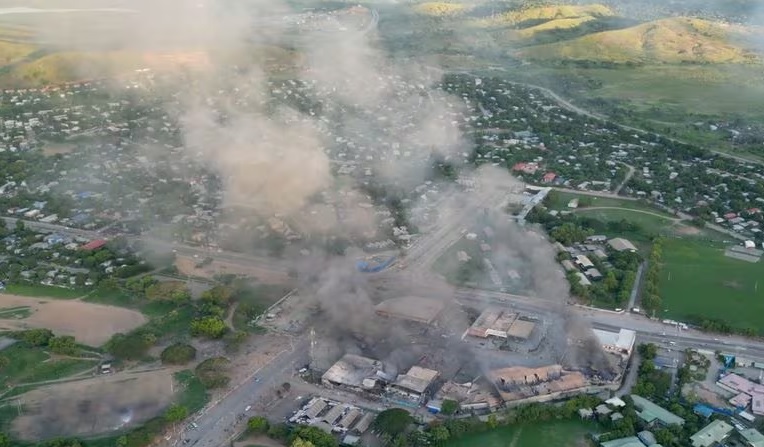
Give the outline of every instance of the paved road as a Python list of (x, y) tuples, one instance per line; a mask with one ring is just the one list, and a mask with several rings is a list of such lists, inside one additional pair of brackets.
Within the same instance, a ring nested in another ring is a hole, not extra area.
[[(291, 372), (308, 362), (308, 352), (309, 344), (307, 340), (303, 340), (295, 345), (291, 351), (283, 353), (258, 371), (254, 371), (250, 377), (234, 389), (218, 402), (213, 403), (192, 421), (198, 425), (197, 429), (186, 428), (174, 441), (180, 445), (180, 441), (189, 440), (185, 445), (192, 447), (215, 447), (226, 445), (236, 433), (235, 428), (238, 423), (243, 422), (246, 407), (254, 404), (275, 388), (280, 386), (285, 377), (289, 377)], [(253, 416), (250, 414), (245, 417)]]
[[(173, 251), (179, 255), (202, 258), (209, 257), (218, 260), (257, 268), (279, 274), (286, 274), (290, 265), (286, 260), (262, 257), (240, 253), (207, 249), (174, 242), (169, 242), (148, 236), (131, 236), (128, 240), (139, 243), (143, 246), (152, 250), (169, 252)], [(20, 219), (29, 228), (39, 232), (58, 233), (72, 237), (78, 237), (91, 240), (106, 237), (98, 230), (84, 230), (56, 224), (45, 223), (37, 221), (7, 217), (3, 217), (8, 227), (12, 228)]]

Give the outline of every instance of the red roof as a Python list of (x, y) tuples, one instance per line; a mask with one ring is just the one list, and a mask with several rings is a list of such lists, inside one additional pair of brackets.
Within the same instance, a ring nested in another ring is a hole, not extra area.
[(523, 162), (518, 162), (520, 163), (516, 163), (513, 167), (512, 170), (517, 171), (521, 171), (526, 169), (527, 164)]
[(554, 179), (558, 176), (553, 172), (549, 172), (544, 175), (542, 180), (547, 183), (550, 182), (554, 181)]
[(733, 219), (737, 217), (737, 214), (733, 212), (731, 212), (724, 215), (725, 220), (726, 219)]
[(86, 250), (94, 250), (103, 247), (107, 242), (106, 240), (102, 239), (96, 239), (82, 246), (81, 245), (81, 249)]
[(761, 213), (761, 210), (758, 208), (751, 208), (746, 211), (751, 214), (756, 214)]

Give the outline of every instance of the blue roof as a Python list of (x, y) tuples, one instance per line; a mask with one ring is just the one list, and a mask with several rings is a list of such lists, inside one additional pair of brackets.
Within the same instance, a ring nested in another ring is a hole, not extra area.
[(706, 418), (710, 417), (713, 413), (713, 409), (710, 407), (706, 405), (702, 404), (697, 404), (693, 407), (693, 411), (697, 414)]

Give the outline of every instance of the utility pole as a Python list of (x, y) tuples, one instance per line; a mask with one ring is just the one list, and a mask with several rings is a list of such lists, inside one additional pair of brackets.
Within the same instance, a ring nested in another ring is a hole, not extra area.
[(309, 367), (312, 369), (314, 368), (315, 350), (316, 342), (315, 335), (316, 335), (314, 327), (311, 327), (310, 332), (310, 346), (309, 359), (310, 363)]

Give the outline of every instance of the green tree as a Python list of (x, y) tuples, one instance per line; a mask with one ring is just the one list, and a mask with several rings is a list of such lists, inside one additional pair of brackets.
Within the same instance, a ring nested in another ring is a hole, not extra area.
[(230, 361), (223, 357), (213, 357), (202, 362), (195, 368), (195, 374), (201, 383), (208, 389), (223, 387), (229, 383), (230, 379), (227, 374), (228, 368), (230, 365)]
[(300, 438), (311, 443), (316, 447), (337, 447), (339, 442), (330, 434), (316, 427), (299, 426), (292, 435), (296, 438)]
[(195, 359), (197, 351), (193, 346), (186, 344), (176, 343), (169, 346), (163, 350), (160, 357), (163, 364), (183, 365), (188, 363)]
[(57, 354), (66, 355), (71, 355), (75, 354), (78, 350), (77, 345), (73, 336), (57, 336), (50, 339), (49, 343), (49, 347), (51, 351)]
[(456, 413), (459, 409), (459, 403), (451, 399), (447, 399), (442, 402), (441, 408), (441, 412), (445, 415), (452, 415)]
[(8, 435), (4, 434), (5, 433), (0, 433), (0, 447), (10, 447), (11, 445), (11, 441)]
[(0, 356), (0, 372), (10, 364), (10, 360), (8, 357), (4, 356)]
[(53, 332), (48, 329), (31, 329), (21, 333), (21, 339), (26, 343), (32, 346), (39, 347), (43, 346), (47, 346), (51, 338), (53, 338)]
[(203, 302), (224, 308), (228, 307), (234, 295), (234, 291), (232, 287), (223, 285), (219, 285), (202, 293), (201, 298)]
[(645, 343), (639, 345), (637, 349), (640, 356), (645, 360), (653, 360), (657, 355), (657, 346), (652, 343)]
[(228, 328), (225, 323), (221, 318), (214, 316), (204, 317), (196, 319), (191, 322), (191, 333), (196, 336), (203, 336), (211, 338), (221, 338), (226, 333)]
[(299, 437), (298, 437), (294, 439), (290, 445), (292, 447), (315, 447), (313, 443), (309, 441), (303, 439)]
[(382, 433), (393, 437), (406, 431), (406, 429), (414, 422), (413, 418), (408, 411), (401, 409), (396, 408), (383, 411), (377, 415), (373, 423), (375, 429)]
[(450, 438), (450, 432), (446, 427), (441, 425), (437, 425), (430, 430), (432, 436), (432, 440), (434, 441), (436, 445), (442, 445), (446, 443)]
[(172, 404), (165, 412), (164, 417), (168, 422), (173, 423), (179, 422), (183, 420), (188, 416), (189, 412), (187, 407), (177, 404)]
[(119, 359), (126, 360), (138, 360), (144, 357), (149, 349), (155, 344), (156, 338), (152, 333), (145, 331), (139, 330), (128, 334), (115, 334), (106, 345), (107, 351)]
[(256, 416), (248, 419), (247, 424), (247, 430), (252, 433), (257, 433), (259, 434), (267, 432), (269, 428), (269, 424), (266, 418), (261, 416)]

